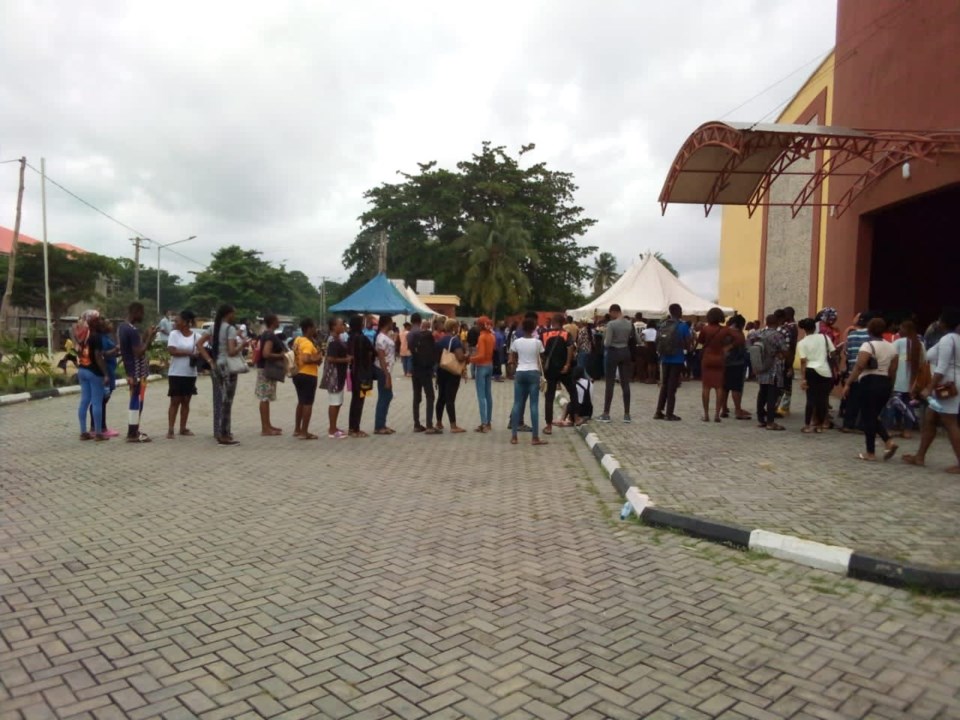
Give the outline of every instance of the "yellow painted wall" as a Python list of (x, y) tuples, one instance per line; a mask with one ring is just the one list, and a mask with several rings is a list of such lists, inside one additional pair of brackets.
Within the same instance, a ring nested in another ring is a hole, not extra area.
[[(763, 228), (762, 221), (763, 213), (760, 207), (750, 219), (745, 206), (724, 206), (721, 223), (719, 301), (721, 305), (734, 307), (749, 320), (758, 319), (759, 305), (761, 245)], [(818, 124), (829, 125), (832, 117), (835, 53), (831, 52), (814, 72), (777, 119), (777, 123), (792, 124), (826, 87), (826, 117), (818, 119)], [(820, 208), (821, 215), (818, 278), (818, 308), (823, 306), (823, 283), (826, 249), (827, 208)], [(821, 198), (827, 198), (828, 179), (821, 189)]]

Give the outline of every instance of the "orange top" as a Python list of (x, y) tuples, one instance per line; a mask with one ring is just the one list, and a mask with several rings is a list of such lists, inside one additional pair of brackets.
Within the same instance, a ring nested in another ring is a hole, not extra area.
[(478, 339), (476, 353), (470, 358), (470, 362), (476, 365), (492, 365), (495, 346), (495, 340), (493, 335), (489, 330), (485, 329), (481, 331)]

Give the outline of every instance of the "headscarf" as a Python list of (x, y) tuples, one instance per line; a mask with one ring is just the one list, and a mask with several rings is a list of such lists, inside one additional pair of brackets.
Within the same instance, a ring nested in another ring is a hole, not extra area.
[(836, 321), (838, 317), (838, 314), (835, 308), (831, 307), (825, 307), (817, 314), (817, 319), (827, 323), (832, 323)]
[(484, 315), (477, 318), (477, 323), (480, 328), (489, 330), (492, 325), (492, 322), (489, 317)]

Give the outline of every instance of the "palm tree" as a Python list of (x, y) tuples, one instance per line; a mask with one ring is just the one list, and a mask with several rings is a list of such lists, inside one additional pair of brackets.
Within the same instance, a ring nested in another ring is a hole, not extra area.
[(590, 275), (593, 285), (593, 291), (595, 295), (600, 295), (616, 282), (619, 277), (617, 270), (617, 261), (614, 255), (608, 252), (601, 252), (594, 261), (594, 265), (590, 270)]
[(476, 222), (468, 227), (465, 234), (455, 241), (451, 247), (465, 256), (466, 264), (463, 283), (464, 292), (471, 304), (494, 317), (499, 306), (512, 311), (521, 307), (531, 294), (531, 285), (524, 269), (539, 263), (539, 257), (531, 244), (531, 235), (520, 222), (501, 213), (494, 213), (491, 224)]
[[(660, 251), (658, 251), (652, 254), (668, 271), (676, 277), (680, 277), (678, 272), (669, 260), (666, 259)], [(640, 257), (641, 261), (644, 256), (641, 252)]]

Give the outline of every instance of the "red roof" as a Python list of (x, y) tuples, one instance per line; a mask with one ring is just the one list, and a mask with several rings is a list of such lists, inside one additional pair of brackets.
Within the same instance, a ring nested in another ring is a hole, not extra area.
[[(9, 255), (11, 251), (13, 240), (13, 230), (0, 226), (0, 255)], [(79, 253), (86, 253), (86, 250), (77, 246), (67, 243), (54, 243), (53, 246), (68, 252)], [(18, 239), (18, 243), (29, 245), (38, 244), (40, 241), (21, 232)]]

